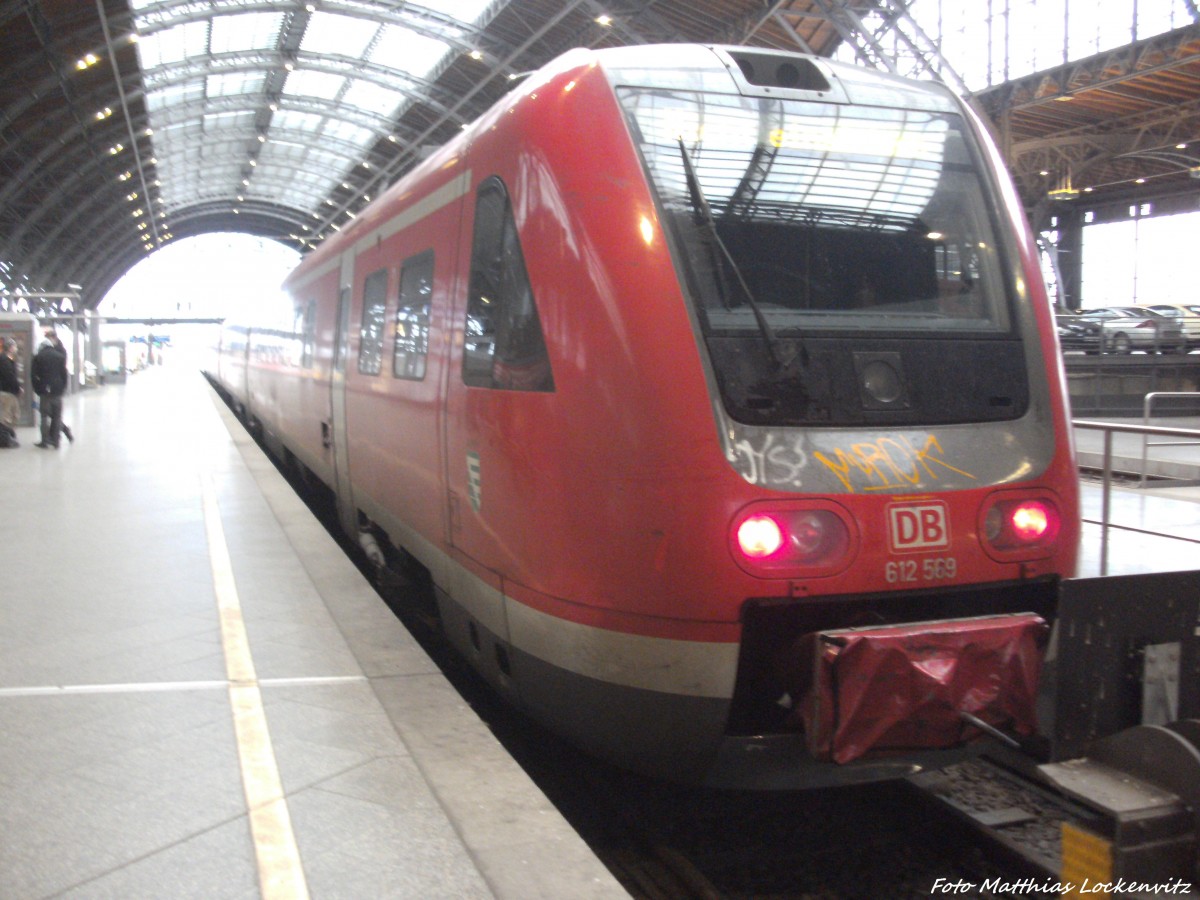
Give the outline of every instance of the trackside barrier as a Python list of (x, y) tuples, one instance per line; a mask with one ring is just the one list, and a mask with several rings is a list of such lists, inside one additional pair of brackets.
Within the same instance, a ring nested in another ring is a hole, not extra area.
[(1100, 430), (1104, 433), (1103, 467), (1103, 490), (1102, 499), (1100, 572), (1101, 576), (1107, 575), (1108, 537), (1110, 523), (1112, 471), (1112, 439), (1114, 433), (1138, 434), (1148, 437), (1182, 437), (1191, 439), (1186, 443), (1200, 442), (1200, 430), (1194, 429), (1105, 422), (1078, 419), (1073, 421), (1074, 427), (1083, 429)]
[[(1188, 392), (1151, 392), (1146, 394), (1144, 401), (1143, 425), (1149, 426), (1154, 401), (1160, 399), (1189, 399), (1193, 401), (1200, 401), (1200, 393), (1193, 391)], [(1148, 446), (1193, 446), (1200, 445), (1200, 440), (1150, 442), (1147, 435), (1143, 433), (1142, 442), (1142, 458), (1140, 486), (1144, 488), (1147, 478), (1147, 468)]]

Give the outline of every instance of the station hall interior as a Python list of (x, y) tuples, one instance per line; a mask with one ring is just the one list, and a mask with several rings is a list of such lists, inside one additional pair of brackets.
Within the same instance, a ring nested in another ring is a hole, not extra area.
[[(499, 103), (531, 73), (568, 50), (688, 43), (802, 53), (943, 86), (963, 99), (991, 137), (1037, 249), (1070, 406), (1072, 450), (1080, 468), (1079, 578), (1200, 572), (1200, 296), (1194, 261), (1200, 226), (1200, 9), (1193, 0), (995, 0), (961, 5), (938, 0), (311, 0), (0, 0), (0, 339), (17, 338), (24, 369), (49, 329), (64, 342), (70, 381), (62, 415), (74, 434), (49, 453), (30, 391), (23, 394), (15, 446), (0, 455), (0, 897), (404, 897), (601, 898), (630, 896), (629, 884), (615, 877), (386, 607), (207, 380), (223, 325), (281, 310), (283, 279), (355, 223), (371, 203)], [(292, 329), (287, 313), (270, 327)]]

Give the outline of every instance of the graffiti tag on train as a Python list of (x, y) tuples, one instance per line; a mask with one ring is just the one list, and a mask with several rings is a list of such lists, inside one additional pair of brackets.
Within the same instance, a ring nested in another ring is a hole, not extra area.
[(732, 446), (729, 453), (730, 462), (734, 464), (749, 483), (767, 486), (785, 486), (796, 488), (802, 486), (802, 474), (808, 463), (808, 457), (802, 446), (802, 438), (797, 436), (789, 440), (783, 440), (773, 433), (767, 433), (761, 447), (755, 447), (749, 439), (743, 439)]
[(832, 457), (823, 452), (814, 452), (813, 456), (831, 470), (849, 492), (864, 491), (885, 491), (920, 487), (927, 481), (937, 481), (949, 471), (974, 481), (974, 475), (949, 463), (944, 457), (943, 448), (935, 435), (930, 434), (919, 448), (906, 436), (880, 438), (875, 441), (851, 444), (849, 449), (837, 448), (832, 451)]

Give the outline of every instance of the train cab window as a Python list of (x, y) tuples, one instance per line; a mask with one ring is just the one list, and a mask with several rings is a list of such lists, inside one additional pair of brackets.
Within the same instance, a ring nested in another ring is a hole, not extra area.
[(381, 372), (387, 286), (387, 269), (381, 269), (367, 276), (363, 291), (363, 311), (358, 362), (358, 371), (363, 374), (377, 375)]
[(553, 377), (536, 305), (529, 281), (507, 192), (501, 180), (493, 177), (482, 183), (477, 194), (463, 360), (463, 381), (470, 386), (500, 389), (550, 392), (554, 390)]
[[(1019, 418), (1029, 404), (1025, 351), (1017, 314), (1020, 296), (1000, 215), (1005, 200), (995, 193), (971, 126), (950, 99), (913, 89), (911, 109), (901, 106), (902, 93), (863, 104), (829, 102), (818, 92), (795, 91), (791, 96), (748, 96), (732, 91), (618, 87), (650, 183), (661, 203), (673, 252), (727, 411), (734, 420), (748, 424), (848, 426), (979, 422)], [(970, 381), (938, 378), (946, 370), (987, 373)], [(887, 371), (889, 388), (880, 393), (874, 376)]]
[(420, 380), (425, 377), (428, 346), (430, 303), (432, 294), (434, 253), (431, 249), (407, 260), (401, 266), (399, 300), (395, 321), (393, 373), (398, 379)]

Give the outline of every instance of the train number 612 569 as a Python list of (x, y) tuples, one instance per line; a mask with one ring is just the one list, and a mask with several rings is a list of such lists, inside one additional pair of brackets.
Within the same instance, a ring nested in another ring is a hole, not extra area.
[(957, 563), (953, 556), (943, 558), (928, 558), (921, 561), (912, 560), (889, 561), (885, 566), (885, 579), (890, 584), (953, 579), (957, 574)]

